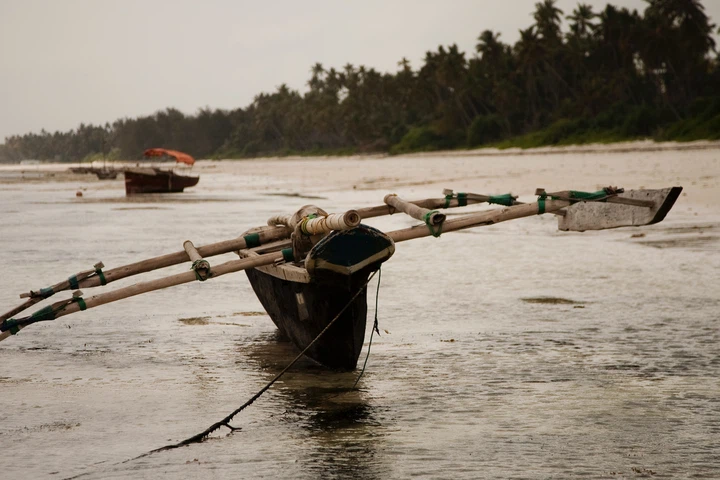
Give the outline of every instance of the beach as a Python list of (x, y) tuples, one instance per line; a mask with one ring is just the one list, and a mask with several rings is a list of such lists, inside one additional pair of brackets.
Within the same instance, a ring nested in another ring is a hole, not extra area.
[[(665, 220), (657, 225), (592, 232), (559, 232), (551, 214), (397, 244), (397, 251), (368, 287), (368, 324), (377, 312), (380, 334), (373, 337), (364, 373), (353, 390), (360, 372), (330, 372), (308, 361), (301, 362), (233, 421), (239, 431), (222, 430), (204, 443), (137, 458), (146, 452), (197, 434), (248, 400), (294, 358), (295, 349), (279, 338), (242, 272), (152, 293), (31, 326), (0, 343), (0, 437), (8, 460), (2, 478), (298, 478), (717, 478), (720, 474), (720, 329), (720, 142), (638, 143), (503, 151), (485, 149), (395, 156), (302, 157), (198, 161), (190, 172), (201, 177), (198, 185), (179, 194), (125, 196), (123, 181), (67, 173), (68, 164), (0, 165), (0, 250), (7, 273), (0, 277), (0, 310), (5, 312), (23, 301), (17, 295), (55, 283), (102, 260), (107, 269), (181, 249), (185, 239), (199, 245), (235, 238), (270, 218), (313, 203), (331, 213), (381, 204), (388, 192), (409, 200), (442, 197), (443, 189), (493, 195), (513, 192), (522, 201), (533, 202), (535, 189), (594, 191), (610, 185), (629, 189), (683, 186), (683, 192)], [(381, 230), (403, 229), (419, 222), (398, 214), (366, 221)], [(84, 292), (86, 296), (134, 283), (128, 279)], [(187, 264), (148, 274), (152, 278), (188, 270)], [(238, 257), (229, 254), (210, 260), (212, 264)]]

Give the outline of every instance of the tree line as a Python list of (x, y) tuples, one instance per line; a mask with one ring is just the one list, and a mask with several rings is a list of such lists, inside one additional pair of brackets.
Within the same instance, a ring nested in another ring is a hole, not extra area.
[(135, 159), (148, 147), (164, 147), (185, 151), (199, 158), (236, 158), (271, 155), (382, 152), (396, 153), (484, 146), (532, 146), (611, 141), (650, 137), (660, 140), (720, 139), (720, 61), (713, 38), (714, 28), (700, 0), (648, 0), (644, 13), (608, 5), (597, 13), (590, 5), (580, 4), (567, 16), (552, 0), (535, 3), (533, 22), (513, 45), (503, 43), (499, 34), (487, 29), (479, 35), (474, 54), (468, 58), (455, 44), (426, 53), (421, 67), (415, 71), (404, 57), (395, 73), (381, 73), (372, 68), (348, 64), (338, 70), (314, 64), (305, 94), (282, 85), (273, 93), (259, 93), (248, 107), (229, 110), (203, 109), (189, 116), (172, 107), (149, 116), (122, 119), (100, 126), (82, 124), (69, 132), (43, 132), (7, 137), (0, 147), (0, 161), (14, 161), (26, 158), (65, 161), (99, 158)]

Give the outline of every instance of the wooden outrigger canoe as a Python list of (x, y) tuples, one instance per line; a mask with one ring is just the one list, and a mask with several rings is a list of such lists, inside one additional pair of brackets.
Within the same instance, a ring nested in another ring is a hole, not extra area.
[[(511, 208), (480, 213), (448, 221), (442, 213), (400, 199), (392, 194), (385, 198), (387, 208), (399, 210), (427, 223), (415, 227), (386, 234), (363, 224), (333, 232), (321, 238), (307, 253), (294, 251), (296, 259), (245, 271), (256, 294), (278, 329), (302, 351), (309, 345), (345, 305), (349, 305), (324, 336), (311, 346), (306, 355), (321, 364), (334, 369), (351, 370), (356, 367), (365, 336), (367, 307), (365, 283), (369, 275), (393, 255), (395, 242), (455, 230), (494, 223), (537, 213), (537, 208), (558, 213), (559, 230), (582, 231), (657, 223), (663, 219), (679, 195), (681, 187), (661, 190), (629, 191), (608, 196), (606, 192), (582, 196), (576, 192), (559, 192), (549, 196), (552, 206), (547, 205), (548, 193), (538, 191), (541, 206), (533, 204), (522, 207), (511, 195), (500, 199)], [(289, 247), (289, 241), (279, 242), (237, 252), (243, 258), (250, 258)], [(316, 207), (306, 206), (285, 224), (298, 234), (297, 223)], [(493, 198), (460, 193), (460, 203), (487, 202)], [(361, 211), (365, 219), (373, 215), (371, 211)], [(273, 218), (269, 223), (284, 223)], [(458, 195), (448, 193), (456, 202)], [(574, 197), (589, 198), (579, 201)]]
[[(353, 370), (356, 366), (365, 338), (367, 306), (366, 289), (368, 278), (394, 254), (396, 243), (422, 237), (482, 226), (539, 214), (557, 214), (559, 230), (579, 231), (648, 225), (662, 221), (675, 203), (683, 187), (628, 191), (609, 187), (597, 192), (566, 191), (550, 193), (537, 189), (537, 202), (521, 203), (512, 195), (489, 196), (446, 190), (444, 198), (407, 202), (394, 195), (387, 195), (383, 205), (330, 215), (316, 206), (305, 206), (293, 214), (268, 219), (268, 225), (249, 230), (239, 238), (196, 248), (189, 240), (185, 242), (181, 251), (104, 271), (102, 263), (49, 287), (21, 295), (26, 301), (21, 305), (0, 316), (0, 341), (33, 323), (49, 320), (139, 294), (197, 280), (202, 281), (245, 269), (253, 289), (276, 326), (308, 357), (331, 369)], [(118, 289), (86, 298), (78, 289), (103, 285), (122, 278), (188, 261), (193, 262), (191, 271)], [(365, 219), (394, 213), (399, 211), (421, 221), (418, 225), (405, 229), (383, 232), (362, 223)], [(485, 202), (503, 205), (503, 208), (485, 210), (449, 219), (438, 210)], [(62, 290), (76, 290), (72, 298), (51, 304), (26, 317), (9, 318)], [(206, 258), (234, 251), (241, 258), (211, 267)]]
[[(251, 285), (261, 303), (279, 330), (303, 351), (327, 326), (330, 321), (340, 315), (329, 330), (311, 346), (306, 355), (323, 365), (333, 369), (350, 370), (355, 368), (365, 338), (367, 306), (366, 297), (366, 285), (369, 275), (394, 254), (394, 241), (380, 230), (361, 224), (350, 229), (334, 231), (320, 239), (303, 260), (269, 265), (245, 270)], [(238, 252), (242, 258), (250, 258), (286, 245), (283, 241), (254, 249), (246, 249)]]
[[(139, 166), (124, 168), (126, 196), (138, 194), (153, 193), (176, 193), (183, 192), (185, 188), (195, 186), (199, 181), (199, 176), (180, 175), (171, 168), (161, 168), (157, 166), (147, 166), (143, 167)], [(152, 148), (144, 151), (143, 155), (148, 158), (173, 159), (176, 163), (191, 166), (196, 162), (192, 156), (182, 152), (160, 148)]]
[(181, 175), (171, 170), (166, 170), (154, 167), (130, 167), (123, 170), (125, 182), (126, 195), (131, 195), (149, 193), (177, 193), (182, 192), (187, 188), (194, 186), (199, 182), (199, 176), (193, 176)]

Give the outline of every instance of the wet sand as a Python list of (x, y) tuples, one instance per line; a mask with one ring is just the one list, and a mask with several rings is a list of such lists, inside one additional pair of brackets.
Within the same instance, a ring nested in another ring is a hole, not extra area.
[[(148, 451), (196, 434), (244, 403), (293, 358), (295, 349), (279, 339), (242, 273), (145, 295), (29, 327), (0, 344), (0, 438), (8, 460), (1, 478), (219, 478), (641, 478), (717, 478), (720, 474), (720, 332), (717, 327), (720, 301), (720, 147), (634, 146), (635, 150), (516, 153), (454, 152), (394, 157), (294, 158), (198, 162), (193, 169), (201, 183), (181, 194), (125, 198), (122, 179), (104, 182), (88, 176), (59, 175), (28, 181), (6, 180), (13, 167), (0, 166), (0, 253), (7, 272), (0, 279), (0, 302), (3, 312), (19, 303), (18, 293), (47, 286), (102, 260), (108, 268), (180, 249), (184, 239), (199, 245), (231, 238), (275, 215), (312, 203), (332, 212), (379, 204), (388, 192), (410, 199), (439, 197), (443, 188), (487, 194), (513, 193), (530, 202), (535, 188), (593, 190), (610, 184), (628, 188), (684, 186), (683, 194), (664, 222), (648, 227), (579, 233), (557, 232), (555, 219), (548, 215), (399, 244), (395, 256), (383, 267), (378, 306), (381, 335), (374, 337), (367, 368), (355, 391), (351, 389), (359, 372), (332, 373), (303, 361), (233, 422), (242, 429), (229, 436), (225, 430), (208, 442), (125, 462)], [(399, 214), (367, 222), (385, 230), (401, 228), (417, 223)], [(375, 280), (368, 295), (369, 311), (374, 311)], [(185, 271), (184, 265), (148, 277)], [(233, 259), (227, 254), (210, 263)], [(104, 288), (129, 285), (125, 280)]]

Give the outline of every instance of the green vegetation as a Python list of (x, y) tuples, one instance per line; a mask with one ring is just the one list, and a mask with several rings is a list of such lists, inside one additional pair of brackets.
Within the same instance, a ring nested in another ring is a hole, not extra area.
[[(28, 158), (70, 162), (110, 155), (115, 158), (137, 158), (146, 147), (165, 147), (185, 151), (199, 158), (236, 158), (275, 155), (336, 155), (370, 152), (398, 153), (493, 146), (503, 148), (623, 141), (642, 138), (683, 141), (720, 138), (720, 61), (712, 35), (714, 29), (699, 0), (649, 0), (643, 13), (607, 5), (600, 13), (581, 3), (566, 17), (553, 0), (543, 0), (535, 5), (534, 20), (513, 46), (502, 43), (497, 33), (482, 31), (471, 59), (453, 45), (426, 52), (423, 65), (415, 72), (403, 58), (394, 74), (348, 64), (340, 70), (313, 65), (306, 94), (281, 86), (274, 93), (260, 93), (249, 106), (228, 111), (203, 109), (190, 116), (172, 108), (144, 117), (118, 120), (103, 126), (81, 125), (74, 131), (10, 136), (0, 148), (0, 162)], [(563, 17), (568, 21), (568, 32), (561, 31)]]

